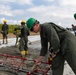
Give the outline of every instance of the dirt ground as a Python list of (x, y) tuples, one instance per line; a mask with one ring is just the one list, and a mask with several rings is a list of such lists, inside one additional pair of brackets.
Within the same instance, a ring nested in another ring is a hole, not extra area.
[[(28, 60), (32, 59), (30, 60), (35, 59), (37, 59), (40, 53), (40, 47), (41, 49), (40, 41), (34, 41), (36, 42), (32, 42), (31, 46), (28, 42), (28, 46), (29, 50), (28, 48), (29, 54), (25, 56), (27, 57), (24, 57), (28, 59)], [(18, 48), (19, 47), (13, 46), (9, 47), (0, 48), (0, 54), (8, 54), (14, 56), (20, 56), (20, 52)], [(65, 66), (64, 74), (62, 75), (75, 75), (72, 71), (70, 67), (69, 67), (67, 63), (66, 62), (64, 68)], [(26, 68), (30, 70), (31, 68), (34, 64), (34, 62), (30, 61), (26, 61), (25, 64), (26, 65), (22, 67), (25, 68)], [(0, 75), (16, 75), (16, 74), (5, 72), (0, 70)], [(18, 72), (18, 75), (26, 75), (26, 74), (22, 72), (23, 73)], [(40, 65), (45, 68), (47, 66), (44, 65)], [(12, 37), (12, 35), (10, 33), (11, 37)], [(37, 75), (41, 75), (43, 74), (39, 74)], [(45, 57), (44, 61), (46, 59)], [(1, 55), (0, 58), (1, 60)], [(51, 75), (50, 73), (49, 75)], [(14, 37), (15, 36), (13, 36), (13, 37)], [(16, 61), (17, 61), (17, 60), (16, 59)], [(9, 62), (8, 61), (8, 63), (9, 63)]]
[[(5, 54), (10, 54), (10, 55), (19, 55), (20, 52), (17, 46), (11, 46), (11, 47), (9, 47), (7, 46), (7, 47), (4, 47), (0, 49), (0, 54), (5, 53)], [(36, 51), (36, 52), (39, 52), (39, 50), (36, 50), (37, 49), (37, 47), (35, 48), (35, 47), (33, 47), (34, 44), (36, 45), (36, 43), (37, 41), (32, 43), (32, 44), (28, 44), (28, 48), (29, 48), (29, 54), (32, 54), (33, 52), (32, 51)], [(33, 48), (32, 47), (33, 47)]]
[[(37, 59), (39, 55), (40, 51), (40, 47), (39, 42), (41, 41), (35, 41), (37, 42), (32, 42), (32, 44), (28, 44), (29, 49), (27, 50), (29, 50), (29, 54), (24, 57), (27, 58), (29, 60)], [(0, 49), (0, 54), (8, 54), (14, 56), (20, 56), (20, 52), (17, 46), (12, 46), (10, 47), (5, 47)], [(25, 66), (22, 67), (25, 68), (27, 67), (28, 70), (30, 70), (34, 64), (33, 60), (32, 62), (28, 61), (24, 62), (26, 63)], [(9, 75), (11, 74), (3, 71), (0, 71), (0, 75)], [(23, 73), (19, 74), (21, 73), (17, 74), (20, 75), (26, 75)], [(10, 75), (14, 75), (16, 74), (12, 74)], [(1, 60), (1, 56), (0, 58)], [(10, 63), (9, 61), (8, 63)], [(17, 61), (17, 60), (16, 59), (16, 61)], [(27, 65), (27, 66), (26, 67), (26, 65)]]

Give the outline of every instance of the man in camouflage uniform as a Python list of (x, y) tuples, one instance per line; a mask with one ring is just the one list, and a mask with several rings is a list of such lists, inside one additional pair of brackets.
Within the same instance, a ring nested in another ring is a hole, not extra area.
[(41, 42), (41, 49), (39, 58), (36, 60), (36, 64), (37, 66), (40, 61), (41, 63), (42, 58), (47, 54), (48, 48), (48, 41), (51, 45), (49, 46), (53, 47), (53, 50), (51, 51), (52, 59), (52, 75), (63, 75), (64, 64), (65, 60), (66, 60), (72, 69), (75, 74), (76, 74), (76, 37), (70, 32), (66, 29), (65, 29), (62, 27), (55, 24), (51, 22), (43, 23), (44, 24), (39, 24), (39, 20), (38, 22), (37, 20), (33, 18), (29, 18), (26, 23), (28, 28), (32, 31), (36, 33), (39, 32), (40, 32)]
[(5, 42), (4, 38), (5, 40), (6, 38), (6, 44), (8, 44), (7, 36), (8, 32), (9, 29), (7, 24), (5, 23), (8, 21), (4, 20), (3, 19), (4, 24), (2, 26), (1, 32), (3, 36), (3, 45)]
[(14, 29), (14, 34), (17, 30), (21, 30), (20, 38), (19, 43), (19, 49), (21, 53), (21, 56), (24, 57), (26, 57), (24, 56), (28, 54), (28, 48), (27, 43), (28, 41), (29, 31), (26, 25), (25, 26), (25, 21), (23, 19), (21, 22), (21, 26), (18, 27)]

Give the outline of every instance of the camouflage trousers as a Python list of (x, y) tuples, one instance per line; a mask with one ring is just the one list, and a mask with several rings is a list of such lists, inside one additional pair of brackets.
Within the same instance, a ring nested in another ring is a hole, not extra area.
[(7, 36), (7, 34), (3, 34), (3, 45), (5, 42), (5, 38), (6, 40), (6, 45), (8, 43)]
[(19, 49), (20, 51), (25, 50), (25, 51), (28, 50), (27, 43), (28, 42), (23, 39), (25, 38), (20, 38), (19, 43)]

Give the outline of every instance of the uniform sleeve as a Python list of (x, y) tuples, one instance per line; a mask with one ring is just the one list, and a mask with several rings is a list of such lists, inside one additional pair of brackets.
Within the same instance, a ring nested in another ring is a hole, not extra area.
[(3, 32), (3, 26), (2, 24), (2, 29), (1, 29)]
[(9, 31), (9, 26), (7, 24), (7, 35)]
[(27, 36), (31, 35), (30, 34), (29, 30), (28, 29), (27, 27)]
[(9, 31), (9, 26), (7, 24), (7, 28)]
[(20, 26), (16, 29), (20, 30), (23, 29), (23, 26)]
[(41, 38), (41, 49), (40, 56), (45, 56), (47, 54), (48, 48), (48, 42), (46, 38), (44, 38), (46, 37), (42, 35)]
[(7, 29), (9, 32), (9, 26), (7, 24)]
[(27, 34), (29, 37), (30, 33), (29, 30)]
[(14, 29), (16, 30), (14, 31), (19, 30), (23, 29), (23, 26), (20, 26)]
[(49, 42), (51, 42), (51, 44), (53, 48), (53, 52), (58, 52), (59, 50), (60, 44), (60, 40), (58, 35), (55, 29), (51, 26), (51, 27), (46, 28), (46, 35)]

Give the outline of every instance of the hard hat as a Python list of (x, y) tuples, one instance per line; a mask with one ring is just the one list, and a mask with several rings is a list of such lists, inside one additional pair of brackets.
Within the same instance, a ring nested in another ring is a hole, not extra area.
[(25, 20), (22, 20), (21, 23), (25, 23)]
[(34, 24), (37, 20), (33, 18), (29, 18), (26, 23), (26, 24), (29, 30), (30, 29), (31, 31), (31, 27), (32, 28)]
[(76, 14), (75, 12), (74, 17), (76, 20)]
[(3, 20), (3, 22), (8, 22), (5, 20)]

